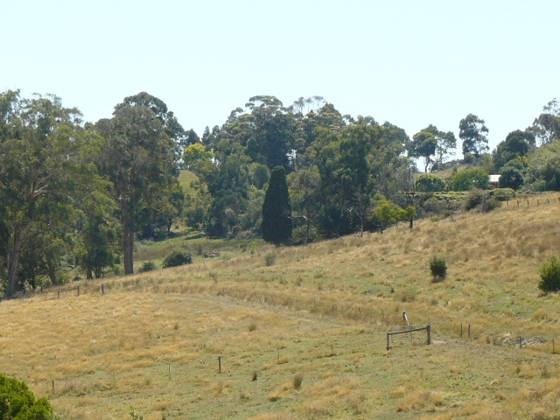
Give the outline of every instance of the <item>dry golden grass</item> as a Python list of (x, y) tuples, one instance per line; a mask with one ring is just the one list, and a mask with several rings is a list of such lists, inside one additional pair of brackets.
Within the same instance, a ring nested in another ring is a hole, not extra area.
[[(560, 226), (556, 221), (560, 205), (555, 194), (546, 205), (541, 196), (539, 206), (511, 205), (489, 214), (465, 214), (436, 222), (420, 220), (412, 232), (402, 225), (380, 234), (346, 237), (297, 248), (262, 247), (211, 261), (200, 258), (194, 265), (106, 281), (106, 295), (99, 295), (99, 282), (81, 283), (81, 296), (63, 288), (60, 300), (54, 290), (33, 299), (0, 302), (0, 371), (25, 379), (36, 393), (49, 397), (62, 418), (105, 419), (126, 418), (131, 409), (148, 419), (173, 418), (368, 418), (419, 417), (456, 418), (542, 418), (560, 412), (558, 355), (551, 355), (551, 339), (560, 336), (559, 295), (541, 296), (537, 288), (539, 264), (560, 250)], [(385, 351), (385, 330), (400, 325), (403, 309), (415, 325), (431, 322), (436, 345), (423, 346), (421, 336), (395, 338), (393, 351)], [(448, 278), (440, 283), (432, 283), (427, 262), (436, 253), (448, 261)], [(515, 346), (517, 336), (545, 341), (520, 349)], [(274, 254), (274, 265), (268, 265), (264, 256)], [(218, 374), (218, 355), (223, 357), (222, 373)], [(467, 324), (471, 324), (472, 339), (466, 339)], [(458, 337), (463, 322), (464, 338)]]

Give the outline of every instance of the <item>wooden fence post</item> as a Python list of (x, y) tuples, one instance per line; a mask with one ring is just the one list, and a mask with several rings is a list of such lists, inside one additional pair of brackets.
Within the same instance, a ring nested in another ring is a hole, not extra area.
[(77, 296), (80, 296), (80, 286), (77, 286)]
[(222, 374), (222, 356), (218, 356), (218, 373)]
[(463, 335), (463, 325), (461, 322), (460, 327), (460, 336), (462, 339)]
[(471, 325), (469, 322), (468, 327), (468, 337), (470, 340), (471, 336)]
[(390, 333), (387, 333), (387, 350), (390, 350), (391, 346), (390, 348)]
[(429, 323), (426, 328), (427, 332), (427, 345), (430, 345), (431, 343), (431, 326)]

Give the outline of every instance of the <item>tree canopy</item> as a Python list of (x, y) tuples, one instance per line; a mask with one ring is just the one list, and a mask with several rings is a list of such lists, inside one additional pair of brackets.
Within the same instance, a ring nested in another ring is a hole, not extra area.
[[(312, 240), (386, 228), (393, 223), (438, 211), (450, 211), (449, 203), (443, 207), (434, 196), (442, 191), (487, 188), (490, 169), (501, 174), (501, 186), (539, 190), (560, 188), (559, 154), (557, 122), (559, 110), (556, 100), (551, 101), (528, 129), (512, 131), (489, 156), (486, 121), (471, 113), (459, 122), (459, 133), (465, 160), (446, 162), (456, 145), (455, 135), (429, 124), (410, 139), (404, 129), (390, 122), (379, 123), (373, 116), (346, 116), (321, 96), (301, 97), (287, 107), (275, 96), (252, 96), (243, 106), (235, 107), (222, 124), (206, 128), (201, 138), (193, 129), (185, 130), (163, 100), (144, 92), (127, 97), (114, 107), (113, 117), (85, 124), (78, 109), (63, 106), (60, 98), (51, 95), (22, 98), (18, 91), (0, 92), (0, 287), (8, 297), (25, 290), (67, 281), (69, 276), (99, 278), (123, 266), (125, 275), (134, 273), (134, 245), (136, 240), (157, 240), (192, 231), (212, 237), (228, 238), (261, 236), (272, 243), (306, 243)], [(448, 168), (452, 170), (417, 176), (412, 158), (423, 158), (425, 172)]]
[(468, 114), (465, 118), (460, 121), (459, 128), (459, 138), (463, 141), (462, 150), (466, 160), (472, 157), (479, 158), (481, 154), (488, 150), (488, 140), (487, 135), (489, 131), (485, 124), (485, 121), (474, 114)]

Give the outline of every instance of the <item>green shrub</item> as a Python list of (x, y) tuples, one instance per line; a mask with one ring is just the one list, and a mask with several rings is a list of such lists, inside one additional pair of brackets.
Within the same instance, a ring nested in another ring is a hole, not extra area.
[(501, 203), (494, 197), (489, 195), (485, 195), (482, 202), (480, 206), (480, 211), (485, 213), (493, 210), (499, 207), (500, 207)]
[(439, 197), (431, 196), (419, 201), (418, 206), (422, 213), (423, 214), (442, 214), (446, 213), (447, 209), (447, 202), (438, 198)]
[(165, 258), (163, 262), (163, 268), (179, 266), (192, 263), (192, 259), (191, 255), (185, 252), (181, 251), (174, 251)]
[(539, 288), (545, 292), (553, 292), (560, 291), (560, 258), (556, 257), (553, 257), (542, 265), (540, 269), (540, 275), (541, 279), (539, 284)]
[(445, 279), (447, 274), (447, 265), (445, 259), (441, 257), (434, 256), (430, 261), (430, 268), (432, 275), (434, 281), (441, 281)]
[(294, 228), (292, 234), (294, 244), (303, 244), (307, 241), (309, 243), (314, 242), (320, 239), (320, 234), (318, 230), (314, 225), (310, 226), (309, 233), (309, 238), (307, 238), (307, 233), (308, 233), (306, 225), (302, 225)]
[(507, 201), (513, 199), (515, 196), (515, 192), (513, 189), (509, 188), (498, 188), (494, 190), (493, 190), (491, 194), (496, 200), (501, 201)]
[(414, 208), (403, 208), (379, 194), (375, 199), (375, 206), (372, 213), (372, 223), (376, 226), (384, 229), (400, 221), (409, 219), (410, 215), (414, 215)]
[(156, 266), (154, 262), (150, 261), (145, 261), (147, 262), (144, 262), (139, 271), (142, 273), (152, 271), (156, 269)]
[(418, 177), (416, 181), (416, 190), (420, 192), (441, 192), (445, 190), (446, 185), (445, 181), (441, 178), (437, 176), (429, 174), (425, 174)]
[(478, 189), (469, 192), (465, 201), (465, 208), (466, 210), (470, 210), (476, 208), (481, 205), (485, 198), (484, 196), (484, 192)]
[(3, 419), (25, 420), (23, 419), (44, 420), (49, 420), (54, 418), (52, 408), (46, 399), (36, 399), (25, 383), (9, 377), (0, 374), (0, 418)]
[(556, 157), (548, 161), (541, 170), (540, 173), (541, 178), (545, 181), (546, 190), (560, 191), (560, 157)]
[(500, 203), (495, 197), (492, 192), (487, 192), (479, 190), (473, 190), (469, 192), (465, 201), (465, 209), (469, 210), (477, 208), (482, 212), (489, 212), (499, 207)]
[(488, 188), (489, 180), (488, 173), (482, 169), (476, 168), (469, 168), (460, 170), (451, 178), (450, 183), (450, 188), (455, 191), (468, 191), (474, 189), (484, 189)]

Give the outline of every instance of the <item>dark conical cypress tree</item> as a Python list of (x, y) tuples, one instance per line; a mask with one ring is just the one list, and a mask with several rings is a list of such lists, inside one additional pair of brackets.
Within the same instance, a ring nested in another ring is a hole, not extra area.
[(262, 232), (264, 240), (275, 244), (284, 244), (290, 242), (292, 234), (291, 208), (286, 178), (285, 168), (278, 166), (272, 170), (263, 205), (263, 211)]

